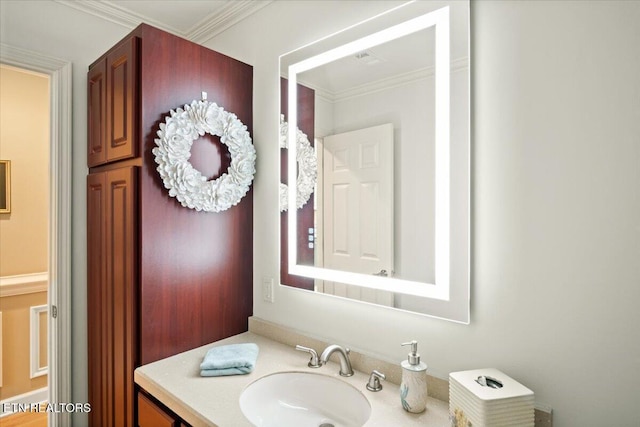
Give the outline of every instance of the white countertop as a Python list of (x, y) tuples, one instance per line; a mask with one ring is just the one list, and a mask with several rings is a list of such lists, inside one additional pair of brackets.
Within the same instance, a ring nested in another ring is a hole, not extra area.
[[(431, 427), (450, 427), (447, 402), (429, 398), (426, 411), (421, 414), (411, 414), (403, 410), (400, 402), (397, 384), (382, 381), (383, 390), (379, 392), (371, 392), (365, 389), (369, 374), (356, 371), (354, 376), (346, 378), (338, 375), (339, 364), (332, 362), (318, 369), (307, 368), (309, 355), (293, 348), (252, 332), (247, 332), (140, 367), (135, 370), (134, 378), (135, 382), (194, 427), (204, 426), (239, 427), (252, 425), (242, 414), (239, 404), (239, 396), (248, 385), (267, 374), (288, 371), (311, 372), (336, 377), (354, 386), (364, 394), (371, 404), (372, 412), (366, 427), (408, 427), (412, 426)], [(199, 366), (207, 350), (213, 346), (247, 342), (257, 343), (260, 351), (254, 370), (251, 374), (222, 377), (201, 377)]]

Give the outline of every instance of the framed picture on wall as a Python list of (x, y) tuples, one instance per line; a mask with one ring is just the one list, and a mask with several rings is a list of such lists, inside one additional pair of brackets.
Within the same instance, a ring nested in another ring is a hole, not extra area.
[(0, 160), (0, 214), (5, 213), (11, 213), (11, 196), (10, 192), (11, 188), (10, 177), (11, 176), (10, 171), (11, 162), (8, 160)]

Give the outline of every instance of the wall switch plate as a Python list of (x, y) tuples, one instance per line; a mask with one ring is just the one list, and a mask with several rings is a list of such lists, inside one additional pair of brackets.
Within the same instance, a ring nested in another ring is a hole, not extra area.
[(274, 302), (274, 279), (272, 278), (263, 277), (262, 282), (262, 288), (263, 300), (272, 303)]

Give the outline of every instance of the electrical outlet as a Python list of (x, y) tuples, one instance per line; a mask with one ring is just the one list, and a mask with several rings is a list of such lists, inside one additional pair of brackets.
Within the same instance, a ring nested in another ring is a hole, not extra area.
[(272, 303), (274, 302), (274, 279), (272, 278), (263, 277), (262, 282), (262, 288), (263, 300)]

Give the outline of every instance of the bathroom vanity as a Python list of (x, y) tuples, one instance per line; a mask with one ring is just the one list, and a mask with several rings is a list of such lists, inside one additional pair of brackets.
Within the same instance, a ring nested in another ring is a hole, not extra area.
[[(355, 371), (352, 377), (341, 377), (338, 373), (341, 367), (333, 359), (326, 365), (316, 369), (308, 368), (309, 355), (295, 350), (294, 346), (280, 342), (291, 340), (291, 335), (285, 338), (269, 333), (270, 337), (261, 334), (266, 330), (264, 322), (257, 319), (250, 319), (250, 331), (142, 366), (136, 369), (134, 378), (137, 385), (157, 401), (156, 407), (167, 412), (169, 420), (173, 416), (174, 424), (185, 422), (192, 426), (252, 426), (241, 411), (239, 400), (244, 389), (257, 380), (277, 372), (302, 372), (328, 376), (345, 382), (364, 395), (371, 407), (371, 414), (364, 426), (420, 426), (449, 427), (448, 402), (430, 397), (425, 412), (418, 414), (411, 414), (402, 409), (398, 392), (398, 384), (388, 381), (382, 381), (382, 391), (370, 392), (366, 388), (370, 372), (357, 371), (358, 367), (371, 366), (384, 372), (385, 362), (369, 360), (370, 366), (357, 354), (353, 356)], [(199, 366), (207, 350), (213, 346), (247, 342), (256, 343), (260, 349), (255, 369), (251, 374), (222, 377), (201, 377)], [(308, 341), (301, 344), (312, 346), (316, 344)], [(395, 381), (393, 374), (387, 377)]]

